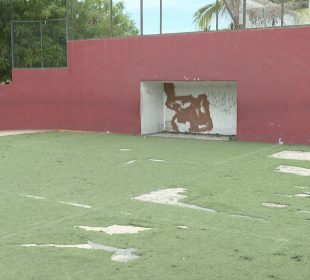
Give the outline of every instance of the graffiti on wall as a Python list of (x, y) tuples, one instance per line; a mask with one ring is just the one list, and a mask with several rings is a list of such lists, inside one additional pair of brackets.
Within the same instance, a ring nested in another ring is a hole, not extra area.
[(214, 91), (210, 90), (212, 91), (208, 91), (209, 95), (210, 106), (215, 109), (220, 111), (226, 114), (234, 114), (236, 110), (236, 95), (218, 90)]
[(190, 127), (189, 126), (188, 132), (193, 133), (198, 133), (211, 131), (213, 128), (213, 123), (212, 119), (210, 115), (209, 105), (210, 105), (207, 94), (201, 94), (196, 97), (189, 95), (177, 96), (175, 90), (175, 85), (172, 83), (164, 83), (164, 91), (167, 97), (165, 105), (168, 108), (174, 111), (174, 114), (170, 122), (172, 128), (174, 132), (179, 132), (179, 128), (178, 124), (184, 124), (189, 123)]

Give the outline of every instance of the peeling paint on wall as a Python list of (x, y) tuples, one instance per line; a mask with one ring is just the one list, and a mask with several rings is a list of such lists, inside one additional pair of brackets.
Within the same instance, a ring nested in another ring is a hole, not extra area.
[[(206, 105), (196, 108), (196, 114), (202, 116), (201, 112), (204, 112), (205, 124), (209, 119), (209, 125), (199, 126), (199, 131), (192, 131), (190, 128), (191, 124), (189, 122), (183, 123), (178, 123), (179, 132), (209, 134), (232, 135), (236, 135), (237, 133), (237, 90), (236, 83), (231, 81), (194, 81), (182, 82), (174, 81), (175, 90), (174, 88), (176, 98), (184, 96), (191, 96), (197, 100), (203, 96), (207, 100)], [(171, 125), (171, 121), (175, 113), (175, 111), (165, 106), (165, 131), (175, 131)], [(212, 123), (212, 129), (211, 126), (211, 121)]]
[(181, 123), (186, 124), (188, 121), (189, 125), (189, 128), (187, 132), (193, 133), (197, 133), (209, 131), (213, 130), (213, 124), (209, 109), (210, 104), (208, 99), (207, 94), (201, 94), (195, 97), (191, 96), (193, 95), (177, 96), (175, 90), (175, 85), (172, 83), (164, 83), (164, 90), (167, 98), (165, 104), (165, 106), (175, 112), (170, 122), (173, 131), (180, 132), (178, 124)]

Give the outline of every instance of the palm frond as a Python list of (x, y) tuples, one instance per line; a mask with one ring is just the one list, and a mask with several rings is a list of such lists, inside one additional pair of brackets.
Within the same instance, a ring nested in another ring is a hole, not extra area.
[(209, 30), (210, 23), (212, 19), (213, 16), (218, 12), (218, 13), (223, 9), (224, 3), (223, 1), (218, 1), (215, 3), (206, 5), (197, 10), (194, 15), (194, 23), (196, 23), (199, 29), (204, 31)]

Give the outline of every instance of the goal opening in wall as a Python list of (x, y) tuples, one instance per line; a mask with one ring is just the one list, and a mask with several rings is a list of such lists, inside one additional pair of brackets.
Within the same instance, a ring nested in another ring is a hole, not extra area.
[(214, 135), (235, 136), (237, 129), (237, 85), (235, 81), (143, 81), (141, 84), (141, 134), (152, 134), (162, 132)]

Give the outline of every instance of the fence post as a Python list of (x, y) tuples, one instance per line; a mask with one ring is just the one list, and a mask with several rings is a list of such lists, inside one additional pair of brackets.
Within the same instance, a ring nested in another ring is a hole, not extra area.
[(284, 25), (284, 0), (282, 0), (281, 3), (281, 27), (285, 26)]
[(246, 14), (247, 4), (247, 0), (243, 0), (243, 29), (246, 29)]
[(41, 48), (41, 68), (44, 68), (43, 53), (43, 35), (42, 24), (42, 20), (39, 21), (40, 25), (40, 32)]
[(113, 37), (113, 0), (110, 0), (110, 36)]
[(68, 1), (70, 0), (65, 0), (66, 2), (66, 40), (68, 43), (68, 38), (69, 40), (68, 36), (69, 32), (68, 34), (68, 27), (69, 29), (68, 24)]
[(218, 0), (216, 0), (216, 8), (217, 6), (216, 11), (216, 31), (218, 31), (219, 27), (219, 20), (218, 5), (219, 5)]
[(11, 35), (11, 47), (12, 63), (12, 68), (16, 67), (15, 66), (14, 55), (14, 40), (13, 25), (13, 21), (12, 19), (10, 23)]
[(143, 0), (140, 0), (140, 35), (143, 35)]
[(74, 0), (71, 0), (71, 36), (70, 36), (73, 41), (74, 39)]
[(163, 8), (162, 4), (162, 0), (160, 0), (160, 34), (162, 34), (162, 19), (163, 19), (162, 17), (163, 13), (162, 15), (163, 9), (161, 8)]

